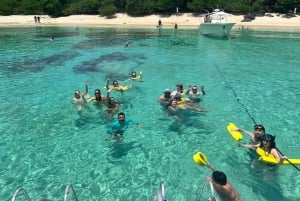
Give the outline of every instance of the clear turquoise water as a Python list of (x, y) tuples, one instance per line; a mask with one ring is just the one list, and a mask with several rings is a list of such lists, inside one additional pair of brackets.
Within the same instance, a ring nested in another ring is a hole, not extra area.
[[(276, 134), (277, 145), (283, 153), (292, 158), (300, 158), (299, 120), (300, 86), (300, 33), (271, 31), (234, 30), (231, 35), (231, 40), (219, 40), (203, 37), (196, 30), (189, 30), (93, 28), (38, 28), (0, 28), (0, 75), (1, 79), (0, 144), (0, 200), (11, 200), (13, 192), (20, 187), (24, 187), (32, 198), (45, 197), (54, 200), (62, 200), (65, 187), (68, 183), (72, 183), (80, 200), (150, 200), (162, 179), (165, 183), (167, 199), (177, 201), (196, 200), (198, 191), (205, 177), (211, 174), (208, 169), (195, 165), (192, 159), (194, 153), (201, 150), (207, 157), (209, 162), (218, 169), (226, 172), (230, 181), (246, 201), (295, 201), (300, 199), (300, 173), (292, 166), (280, 166), (276, 172), (266, 172), (265, 168), (261, 169), (251, 169), (247, 150), (237, 148), (225, 129), (228, 122), (234, 122), (240, 127), (251, 130), (253, 125), (251, 117), (258, 123), (264, 124), (268, 133)], [(71, 102), (75, 88), (84, 91), (84, 81), (89, 80), (90, 96), (95, 88), (103, 88), (107, 77), (116, 78), (126, 85), (125, 78), (132, 70), (143, 71), (145, 82), (132, 83), (133, 88), (121, 95), (113, 91), (113, 96), (125, 103), (122, 109), (129, 117), (139, 120), (143, 125), (143, 129), (139, 130), (132, 126), (127, 129), (123, 143), (110, 148), (106, 140), (106, 129), (109, 122), (105, 118), (102, 111), (91, 105), (79, 116)], [(157, 100), (165, 88), (175, 89), (178, 82), (188, 85), (204, 85), (207, 93), (201, 105), (210, 111), (206, 114), (190, 112), (180, 124), (165, 116)], [(130, 42), (131, 48), (123, 48), (126, 41)], [(56, 38), (53, 43), (50, 39), (53, 34)]]

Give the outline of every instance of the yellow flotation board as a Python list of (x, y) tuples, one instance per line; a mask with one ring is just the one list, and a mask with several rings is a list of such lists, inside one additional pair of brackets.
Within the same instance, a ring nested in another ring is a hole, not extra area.
[(238, 131), (232, 130), (238, 127), (233, 123), (231, 121), (227, 126), (227, 130), (231, 136), (235, 141), (239, 141), (243, 139), (243, 136), (240, 131)]
[(260, 156), (259, 160), (266, 163), (273, 164), (288, 165), (292, 165), (292, 164), (296, 165), (300, 165), (300, 159), (289, 159), (291, 158), (287, 159), (290, 161), (284, 160), (283, 163), (279, 163), (272, 154), (267, 153), (261, 148), (257, 148), (256, 151), (259, 156)]
[(207, 164), (207, 160), (206, 156), (202, 153), (200, 152), (198, 152), (193, 155), (193, 159), (195, 163), (201, 166), (205, 166)]
[(136, 77), (131, 77), (130, 79), (132, 80), (139, 81), (143, 78), (142, 77), (141, 75), (137, 75)]
[[(112, 90), (119, 91), (121, 91), (121, 88), (119, 87), (112, 87)], [(124, 88), (123, 91), (125, 91), (129, 89), (129, 86), (127, 85), (122, 87)], [(106, 85), (104, 88), (105, 89), (107, 89)]]

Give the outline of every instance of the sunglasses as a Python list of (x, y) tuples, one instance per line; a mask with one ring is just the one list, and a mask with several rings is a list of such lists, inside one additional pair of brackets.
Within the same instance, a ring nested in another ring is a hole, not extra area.
[(260, 125), (255, 125), (254, 128), (256, 130), (265, 130), (263, 129), (265, 128)]

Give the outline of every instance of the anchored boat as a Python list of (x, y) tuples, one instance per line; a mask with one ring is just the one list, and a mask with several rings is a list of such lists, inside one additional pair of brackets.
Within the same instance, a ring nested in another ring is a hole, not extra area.
[(214, 9), (214, 11), (210, 13), (206, 14), (206, 15), (204, 18), (204, 22), (200, 24), (200, 32), (201, 34), (206, 35), (218, 37), (228, 37), (232, 28), (235, 24), (236, 23), (231, 22), (227, 22), (227, 18), (232, 15), (223, 11), (225, 10), (219, 9)]

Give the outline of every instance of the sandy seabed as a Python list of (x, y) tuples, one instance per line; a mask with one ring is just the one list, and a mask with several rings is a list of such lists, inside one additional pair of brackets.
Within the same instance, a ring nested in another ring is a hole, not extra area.
[[(22, 15), (0, 16), (0, 27), (9, 27), (16, 26), (20, 27), (37, 26), (63, 26), (108, 27), (122, 27), (124, 28), (141, 27), (149, 28), (158, 26), (158, 20), (161, 20), (163, 27), (170, 28), (174, 28), (175, 23), (180, 28), (198, 28), (199, 24), (202, 23), (204, 18), (200, 16), (195, 16), (189, 13), (167, 16), (153, 15), (142, 17), (131, 17), (126, 14), (119, 14), (121, 13), (115, 15), (115, 17), (110, 19), (96, 15), (75, 15), (64, 17), (55, 18), (45, 15), (40, 15), (40, 23), (36, 23), (34, 19), (34, 15)], [(249, 22), (243, 22), (245, 16), (241, 15), (233, 15), (228, 18), (227, 21), (236, 23), (234, 29), (244, 28), (259, 29), (270, 29), (274, 30), (278, 29), (291, 30), (300, 30), (300, 16), (296, 15), (296, 17), (287, 18), (275, 13), (272, 13), (267, 16), (257, 17), (253, 20)]]

